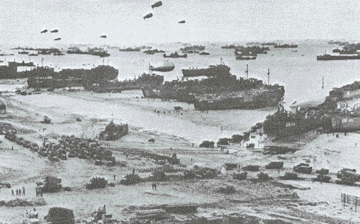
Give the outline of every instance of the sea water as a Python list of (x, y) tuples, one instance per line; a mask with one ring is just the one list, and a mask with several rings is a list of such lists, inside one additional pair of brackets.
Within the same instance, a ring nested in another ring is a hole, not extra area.
[[(211, 64), (219, 64), (221, 59), (226, 65), (231, 66), (231, 73), (239, 77), (246, 77), (245, 70), (248, 63), (248, 77), (263, 80), (264, 84), (268, 82), (268, 69), (270, 69), (270, 84), (278, 83), (285, 86), (285, 100), (288, 105), (295, 101), (299, 102), (311, 100), (325, 99), (325, 97), (333, 87), (339, 87), (357, 80), (360, 64), (360, 60), (338, 61), (316, 61), (316, 55), (326, 52), (330, 53), (338, 45), (330, 45), (325, 41), (312, 41), (297, 41), (298, 48), (278, 49), (271, 46), (267, 54), (258, 54), (256, 60), (247, 61), (235, 60), (234, 49), (222, 49), (220, 45), (231, 44), (231, 43), (204, 44), (210, 55), (204, 55), (188, 54), (188, 58), (168, 59), (175, 63), (175, 68), (172, 72), (158, 73), (164, 76), (165, 81), (170, 81), (176, 79), (181, 79), (182, 75), (181, 69), (192, 67), (206, 67)], [(246, 110), (212, 111), (210, 113), (217, 113), (222, 120), (226, 116), (232, 122), (238, 124), (221, 131), (220, 126), (206, 125), (199, 125), (172, 117), (160, 117), (150, 112), (137, 110), (130, 106), (126, 107), (107, 102), (101, 102), (101, 108), (108, 108), (101, 114), (98, 110), (91, 112), (91, 107), (95, 104), (73, 105), (67, 109), (75, 113), (93, 113), (92, 116), (110, 117), (114, 114), (114, 118), (138, 127), (155, 130), (184, 137), (191, 141), (198, 142), (202, 139), (214, 140), (222, 136), (231, 137), (232, 134), (237, 134), (247, 130), (257, 122), (265, 119), (269, 112), (260, 110), (252, 111)], [(32, 61), (36, 64), (41, 65), (41, 58), (43, 58), (43, 65), (54, 67), (59, 70), (65, 68), (92, 68), (98, 65), (107, 64), (119, 69), (118, 80), (132, 79), (142, 73), (148, 72), (148, 65), (164, 60), (162, 54), (148, 55), (141, 52), (120, 52), (116, 49), (109, 49), (110, 57), (104, 58), (88, 55), (81, 55), (73, 54), (61, 56), (41, 55), (34, 57), (17, 54), (17, 50), (5, 50), (3, 45), (2, 52), (14, 52), (14, 56), (1, 57), (1, 60), (14, 61)], [(164, 50), (168, 52), (179, 51), (183, 44), (172, 43), (174, 44), (152, 45), (154, 49)], [(134, 94), (125, 91), (119, 94), (111, 94), (111, 98), (121, 98), (138, 95), (139, 91)], [(321, 82), (324, 77), (324, 84)]]

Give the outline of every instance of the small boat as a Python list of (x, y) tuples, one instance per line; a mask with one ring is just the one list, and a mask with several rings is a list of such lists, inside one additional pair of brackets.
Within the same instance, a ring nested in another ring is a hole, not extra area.
[(19, 51), (18, 54), (28, 54), (30, 52), (24, 51)]
[(34, 53), (31, 53), (27, 55), (31, 56), (38, 56), (38, 54)]
[(200, 55), (209, 55), (211, 54), (205, 51), (203, 51), (198, 54)]
[(238, 55), (240, 56), (236, 56), (236, 60), (256, 60), (257, 57), (256, 56), (252, 56)]

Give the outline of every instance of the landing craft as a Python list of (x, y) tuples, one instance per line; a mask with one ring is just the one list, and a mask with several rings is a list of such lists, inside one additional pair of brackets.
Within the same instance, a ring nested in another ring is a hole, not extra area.
[(50, 32), (52, 33), (57, 33), (58, 31), (59, 30), (55, 29)]
[(158, 1), (156, 2), (152, 5), (151, 6), (152, 8), (159, 7), (162, 5), (162, 1)]
[(49, 30), (45, 29), (41, 31), (41, 33), (45, 33)]
[(150, 18), (154, 15), (151, 13), (149, 13), (143, 17), (145, 21), (146, 18)]
[(99, 37), (103, 38), (107, 38), (107, 35), (102, 35)]
[(54, 41), (56, 41), (61, 40), (60, 36), (59, 38), (55, 38)]
[(185, 20), (181, 20), (181, 21), (178, 22), (180, 23), (185, 23)]
[(153, 66), (149, 64), (149, 70), (154, 71), (164, 72), (168, 72), (174, 70), (175, 66), (173, 62), (165, 61), (164, 62), (157, 64)]

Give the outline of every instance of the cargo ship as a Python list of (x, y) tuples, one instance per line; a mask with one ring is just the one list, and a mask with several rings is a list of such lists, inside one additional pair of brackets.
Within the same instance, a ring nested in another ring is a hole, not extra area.
[(54, 71), (54, 68), (48, 67), (37, 67), (33, 70), (27, 71), (22, 72), (23, 76), (29, 77), (27, 81), (29, 88), (61, 88), (77, 86), (84, 86), (84, 83), (88, 82), (99, 81), (111, 80), (117, 78), (119, 70), (111, 66), (103, 65), (99, 66), (91, 69), (63, 69), (58, 72)]
[(321, 55), (318, 55), (317, 57), (317, 61), (321, 61), (334, 60), (359, 60), (360, 58), (360, 54), (344, 55), (346, 54), (336, 55), (325, 54)]
[(23, 61), (20, 63), (21, 62), (17, 62), (13, 61), (15, 62), (8, 62), (8, 65), (12, 67), (26, 66), (31, 67), (35, 66), (33, 62), (29, 62), (27, 63)]
[(209, 110), (232, 109), (255, 109), (272, 106), (276, 106), (283, 98), (285, 91), (283, 86), (275, 85), (264, 85), (261, 80), (240, 78), (238, 80), (235, 75), (231, 75), (230, 71), (230, 67), (222, 63), (205, 69), (195, 69), (185, 70), (184, 77), (206, 76), (209, 78), (202, 80), (188, 80), (186, 81), (174, 80), (170, 82), (166, 82), (162, 85), (158, 86), (153, 86), (149, 85), (143, 86), (143, 93), (145, 97), (153, 98), (172, 99), (184, 102), (193, 103), (196, 110)]
[(129, 48), (131, 47), (127, 48), (119, 49), (119, 51), (130, 52), (139, 52), (141, 48), (137, 47), (138, 48)]
[(275, 48), (296, 48), (299, 46), (297, 45), (292, 45), (294, 44), (290, 45), (286, 44), (282, 45), (275, 44), (274, 47)]
[(151, 50), (152, 49), (148, 50), (142, 52), (144, 53), (149, 54), (161, 53), (165, 53), (165, 51), (163, 50), (153, 49)]
[(186, 54), (191, 53), (189, 54), (194, 53), (200, 53), (200, 51), (204, 51), (205, 50), (205, 46), (199, 45), (195, 45), (193, 46), (187, 46), (183, 48), (180, 48), (180, 51), (183, 53), (188, 53)]

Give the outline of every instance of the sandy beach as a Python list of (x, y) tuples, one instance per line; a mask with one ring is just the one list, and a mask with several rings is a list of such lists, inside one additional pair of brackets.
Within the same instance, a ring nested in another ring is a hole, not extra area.
[[(42, 218), (52, 205), (63, 205), (73, 209), (77, 220), (86, 219), (95, 207), (106, 204), (110, 213), (118, 219), (124, 219), (121, 209), (131, 205), (141, 205), (175, 203), (219, 203), (224, 200), (235, 199), (247, 201), (240, 203), (231, 202), (231, 208), (223, 210), (228, 212), (233, 210), (269, 217), (279, 214), (297, 217), (296, 223), (320, 223), (326, 218), (337, 220), (332, 223), (346, 223), (351, 217), (353, 222), (360, 222), (360, 215), (356, 212), (341, 206), (340, 193), (356, 194), (357, 188), (330, 184), (313, 183), (309, 181), (279, 181), (284, 183), (299, 184), (311, 190), (291, 190), (275, 187), (271, 183), (253, 184), (247, 181), (234, 181), (231, 174), (237, 171), (230, 171), (213, 180), (182, 182), (159, 182), (159, 193), (148, 194), (151, 188), (149, 183), (143, 183), (130, 187), (116, 184), (135, 167), (141, 177), (148, 177), (151, 173), (147, 169), (160, 167), (147, 159), (127, 159), (123, 152), (146, 150), (165, 155), (176, 153), (182, 164), (191, 169), (194, 165), (219, 169), (226, 163), (239, 163), (243, 166), (250, 165), (261, 165), (260, 171), (264, 171), (274, 178), (291, 171), (294, 165), (309, 160), (314, 169), (328, 168), (333, 178), (342, 167), (360, 169), (357, 157), (359, 134), (351, 133), (346, 136), (340, 134), (339, 138), (324, 134), (317, 136), (314, 140), (301, 144), (299, 152), (282, 155), (284, 159), (279, 159), (278, 155), (264, 155), (257, 150), (240, 148), (236, 143), (228, 148), (238, 149), (235, 154), (224, 154), (219, 148), (209, 149), (196, 147), (204, 140), (216, 141), (220, 138), (242, 133), (271, 113), (273, 109), (251, 111), (231, 110), (219, 114), (212, 111), (201, 113), (185, 104), (177, 102), (164, 102), (157, 100), (142, 99), (140, 93), (116, 94), (98, 94), (86, 92), (61, 92), (49, 93), (45, 92), (37, 95), (2, 97), (7, 104), (7, 114), (1, 118), (2, 122), (8, 122), (18, 129), (18, 136), (41, 144), (45, 136), (51, 139), (64, 135), (73, 135), (80, 137), (95, 138), (112, 119), (116, 123), (129, 123), (129, 134), (117, 141), (101, 142), (111, 148), (117, 161), (127, 161), (127, 167), (118, 167), (94, 166), (93, 162), (76, 158), (53, 163), (22, 147), (1, 137), (0, 171), (3, 182), (10, 182), (15, 189), (24, 186), (27, 190), (26, 196), (18, 197), (35, 197), (35, 183), (48, 174), (61, 178), (63, 186), (70, 186), (73, 191), (48, 194), (43, 194), (47, 205), (36, 207)], [(10, 223), (14, 220), (20, 220), (25, 213), (26, 207), (0, 207), (0, 220)], [(115, 187), (87, 191), (84, 186), (93, 176), (101, 176), (112, 182), (116, 183)], [(284, 194), (290, 202), (281, 201), (278, 206), (271, 206), (274, 202), (267, 201), (262, 204), (255, 203), (257, 198), (276, 198), (278, 194)], [(218, 186), (234, 185), (238, 192), (230, 197), (214, 191)], [(263, 169), (271, 161), (284, 161), (284, 167), (280, 172)], [(2, 188), (0, 198), (7, 199), (12, 197), (9, 189)], [(199, 215), (208, 215), (216, 212), (211, 209), (199, 208)], [(186, 110), (175, 114), (173, 107), (178, 104)], [(40, 123), (45, 115), (52, 119), (52, 124)], [(315, 174), (308, 175), (300, 173), (300, 177), (309, 178), (316, 177)], [(249, 172), (248, 179), (256, 176), (258, 172)], [(239, 116), (249, 116), (237, 123)], [(300, 199), (290, 199), (295, 192)], [(148, 142), (149, 138), (155, 138), (155, 143)], [(227, 127), (225, 131), (221, 132), (221, 127)], [(81, 117), (81, 123), (74, 120)], [(260, 210), (263, 205), (268, 210)], [(300, 214), (296, 209), (305, 212)], [(116, 181), (112, 180), (116, 173)], [(297, 206), (289, 207), (289, 203)], [(162, 112), (157, 114), (155, 110)]]

